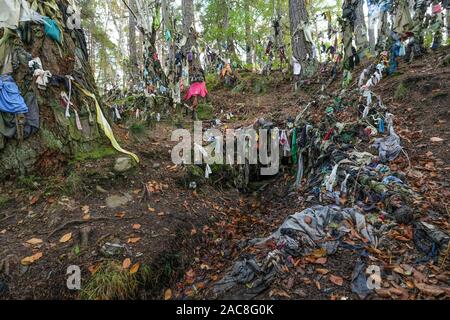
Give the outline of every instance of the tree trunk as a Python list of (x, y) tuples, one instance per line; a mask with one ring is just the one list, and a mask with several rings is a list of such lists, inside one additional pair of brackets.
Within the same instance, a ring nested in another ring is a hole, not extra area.
[(293, 56), (297, 59), (302, 66), (302, 77), (309, 77), (314, 74), (315, 70), (314, 64), (316, 64), (313, 58), (313, 46), (312, 39), (307, 39), (304, 33), (308, 34), (308, 28), (311, 35), (308, 13), (306, 7), (305, 0), (289, 0), (290, 30), (291, 28), (291, 43)]
[(344, 55), (344, 69), (348, 70), (352, 70), (354, 66), (353, 63), (353, 35), (355, 26), (355, 22), (353, 19), (353, 15), (356, 14), (356, 1), (360, 0), (345, 0), (343, 4), (343, 15), (341, 19), (341, 24), (343, 33)]
[(251, 0), (245, 0), (244, 2), (245, 22), (245, 30), (246, 50), (246, 64), (251, 66), (252, 62), (252, 48), (251, 25), (251, 20), (252, 14), (251, 16), (249, 1)]
[(370, 52), (373, 53), (375, 49), (376, 42), (375, 35), (375, 29), (374, 31), (375, 25), (375, 17), (369, 15), (368, 22), (368, 35)]
[[(26, 122), (19, 126), (14, 126), (14, 115), (10, 114), (0, 113), (0, 128), (5, 125), (12, 134), (7, 136), (4, 131), (0, 133), (0, 165), (0, 178), (13, 174), (28, 174), (35, 171), (43, 175), (54, 173), (60, 168), (66, 167), (68, 161), (74, 154), (92, 151), (97, 148), (102, 140), (96, 118), (102, 113), (108, 117), (107, 113), (98, 109), (94, 100), (88, 93), (98, 97), (93, 73), (89, 61), (84, 30), (75, 28), (71, 31), (67, 28), (61, 28), (63, 37), (60, 45), (44, 34), (44, 25), (29, 23), (30, 31), (33, 35), (31, 42), (24, 42), (18, 39), (19, 35), (15, 31), (5, 45), (20, 52), (20, 56), (13, 69), (12, 76), (27, 104), (30, 113), (25, 113)], [(43, 70), (48, 70), (56, 78), (43, 89), (38, 87), (28, 64), (31, 57), (40, 57)], [(38, 13), (55, 19), (60, 26), (66, 26), (68, 0), (56, 0), (59, 10), (53, 13), (48, 7), (42, 6)], [(61, 91), (70, 96), (70, 101), (74, 104), (68, 110), (70, 117), (66, 117), (66, 110), (67, 104), (61, 102)], [(71, 75), (74, 79), (69, 87), (66, 75)], [(37, 126), (30, 119), (38, 114)]]
[[(129, 26), (128, 24), (129, 30), (128, 40), (129, 56), (129, 66), (130, 64), (129, 73), (130, 85), (132, 89), (137, 83), (139, 78), (139, 68), (137, 54), (136, 31), (137, 23), (135, 18), (130, 11), (129, 16)], [(135, 13), (136, 9), (135, 0), (129, 0), (129, 6)]]
[(358, 0), (357, 3), (356, 9), (355, 32), (355, 39), (356, 47), (359, 53), (361, 53), (367, 49), (368, 47), (367, 28), (365, 20), (364, 7), (364, 0)]
[(194, 4), (193, 0), (182, 0), (183, 22), (183, 33), (187, 40), (186, 44), (184, 47), (183, 52), (186, 54), (192, 50), (192, 47), (196, 47), (195, 22), (194, 8)]
[(232, 59), (236, 56), (236, 49), (234, 43), (232, 34), (230, 33), (229, 26), (229, 10), (230, 12), (229, 4), (227, 0), (223, 0), (222, 3), (223, 13), (224, 11), (223, 20), (223, 29), (224, 31), (226, 36), (227, 52), (229, 58)]

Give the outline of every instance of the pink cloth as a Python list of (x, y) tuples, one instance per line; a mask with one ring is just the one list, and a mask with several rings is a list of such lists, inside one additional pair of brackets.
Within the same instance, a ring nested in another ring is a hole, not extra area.
[(440, 3), (439, 3), (435, 5), (434, 5), (432, 10), (433, 14), (438, 14), (442, 12), (442, 8)]
[(206, 86), (206, 82), (194, 82), (196, 83), (192, 83), (189, 89), (189, 90), (184, 98), (184, 100), (189, 100), (194, 96), (200, 96), (204, 98), (208, 93)]

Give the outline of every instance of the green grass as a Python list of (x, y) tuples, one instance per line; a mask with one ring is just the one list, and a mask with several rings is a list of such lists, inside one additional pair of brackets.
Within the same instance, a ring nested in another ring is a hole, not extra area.
[(136, 274), (130, 274), (129, 270), (124, 270), (120, 262), (114, 261), (109, 261), (104, 263), (103, 263), (99, 270), (94, 274), (80, 292), (80, 298), (83, 300), (124, 300), (135, 299), (137, 296), (139, 285)]
[(12, 199), (13, 198), (8, 198), (10, 197), (0, 195), (0, 208), (1, 208), (9, 203)]
[(218, 75), (209, 73), (211, 74), (209, 74), (206, 75), (206, 83), (208, 91), (212, 91), (220, 89), (222, 86), (221, 80), (220, 79)]
[(66, 179), (64, 188), (67, 193), (70, 194), (74, 194), (79, 192), (82, 191), (83, 187), (83, 182), (81, 176), (77, 173), (78, 172), (72, 171)]
[(76, 161), (97, 160), (104, 158), (113, 156), (117, 154), (117, 151), (113, 148), (109, 146), (101, 146), (91, 151), (85, 152), (77, 152), (75, 155), (74, 160)]
[(214, 109), (212, 105), (208, 103), (200, 103), (198, 107), (198, 118), (201, 120), (212, 120), (214, 116)]
[(409, 90), (408, 89), (402, 81), (397, 87), (395, 91), (394, 96), (395, 100), (400, 101), (401, 101), (406, 98), (407, 95)]
[(139, 123), (133, 123), (129, 128), (130, 132), (135, 135), (140, 135), (144, 133), (145, 131), (145, 126), (143, 124)]

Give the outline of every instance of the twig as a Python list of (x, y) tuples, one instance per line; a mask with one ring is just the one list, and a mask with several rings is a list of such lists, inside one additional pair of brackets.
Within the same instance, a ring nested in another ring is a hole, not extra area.
[[(67, 222), (62, 225), (51, 232), (48, 236), (50, 237), (59, 231), (63, 230), (64, 229), (69, 226), (98, 221), (114, 221), (118, 220), (117, 218), (109, 217), (93, 217), (95, 218), (91, 218), (88, 220), (80, 220), (82, 219), (72, 220)], [(120, 219), (121, 220), (132, 220), (141, 218), (143, 216), (143, 212), (139, 215)]]
[(450, 250), (450, 241), (449, 241), (447, 249), (445, 255), (441, 264), (440, 270), (441, 268), (442, 270), (444, 266), (448, 257)]

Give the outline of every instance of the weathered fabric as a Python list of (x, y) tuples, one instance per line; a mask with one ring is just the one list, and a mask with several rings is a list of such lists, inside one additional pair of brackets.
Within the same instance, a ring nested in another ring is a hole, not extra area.
[[(25, 117), (26, 121), (23, 130), (23, 138), (27, 139), (32, 135), (39, 130), (40, 126), (39, 109), (36, 97), (33, 93), (29, 93), (24, 96), (29, 110)], [(16, 115), (4, 113), (0, 113), (0, 135), (9, 138), (17, 138)]]
[(10, 113), (28, 113), (28, 108), (23, 98), (20, 93), (19, 89), (12, 77), (8, 75), (4, 75), (0, 77), (0, 111)]
[(0, 28), (4, 28), (16, 29), (18, 26), (20, 17), (21, 5), (21, 0), (2, 0), (0, 3)]
[(413, 25), (413, 20), (412, 22), (411, 14), (407, 0), (398, 0), (398, 3), (395, 16), (394, 19), (393, 27), (393, 31), (397, 32), (397, 33), (401, 34), (412, 29)]
[(197, 96), (206, 97), (206, 96), (208, 93), (205, 82), (194, 82), (196, 83), (192, 83), (187, 93), (184, 98), (184, 100), (188, 100), (195, 96)]

